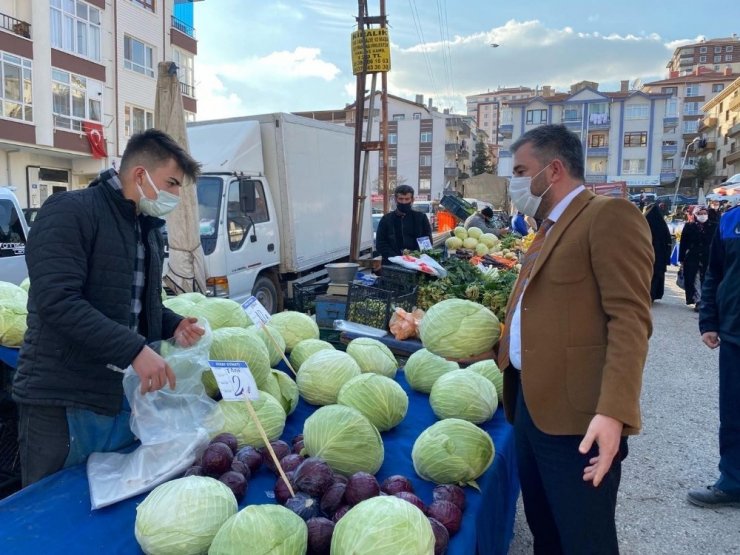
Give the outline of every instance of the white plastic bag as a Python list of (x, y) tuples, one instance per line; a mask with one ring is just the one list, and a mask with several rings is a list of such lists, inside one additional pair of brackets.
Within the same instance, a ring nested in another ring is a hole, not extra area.
[(418, 258), (408, 255), (390, 257), (388, 260), (403, 267), (443, 278), (447, 276), (447, 270), (427, 254), (423, 254)]

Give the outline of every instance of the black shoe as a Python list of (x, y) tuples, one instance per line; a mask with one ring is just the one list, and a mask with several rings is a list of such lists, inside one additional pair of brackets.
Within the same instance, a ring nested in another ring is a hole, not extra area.
[(732, 494), (725, 492), (713, 486), (707, 486), (703, 488), (691, 489), (687, 495), (688, 502), (694, 505), (707, 508), (722, 507), (740, 507), (740, 493)]
[(697, 304), (693, 307), (693, 311), (698, 313), (700, 310), (700, 308), (698, 304)]

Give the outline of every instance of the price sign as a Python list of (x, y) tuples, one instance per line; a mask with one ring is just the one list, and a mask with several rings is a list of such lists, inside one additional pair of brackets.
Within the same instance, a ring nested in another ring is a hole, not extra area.
[(429, 237), (424, 236), (426, 237), (423, 237), (417, 238), (417, 242), (420, 251), (432, 250), (433, 247)]
[(220, 391), (224, 400), (231, 401), (241, 401), (246, 399), (255, 400), (259, 399), (259, 390), (246, 362), (242, 361), (217, 361), (209, 360), (209, 365), (213, 373)]
[(268, 323), (269, 323), (271, 316), (269, 312), (265, 308), (254, 296), (250, 296), (241, 306), (254, 325), (259, 328)]

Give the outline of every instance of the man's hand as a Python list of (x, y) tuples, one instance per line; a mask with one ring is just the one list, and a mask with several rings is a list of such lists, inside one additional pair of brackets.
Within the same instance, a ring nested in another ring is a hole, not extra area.
[(610, 468), (614, 458), (618, 453), (623, 423), (609, 416), (597, 414), (593, 418), (579, 447), (579, 452), (584, 455), (591, 449), (595, 440), (598, 446), (598, 455), (589, 460), (589, 466), (585, 467), (583, 477), (584, 481), (592, 481), (594, 487), (598, 487)]
[(132, 366), (140, 378), (141, 384), (141, 393), (153, 392), (163, 388), (169, 382), (170, 389), (174, 390), (176, 385), (176, 379), (174, 373), (170, 367), (161, 356), (146, 345), (132, 363)]
[(197, 318), (191, 318), (184, 318), (177, 327), (174, 334), (174, 337), (178, 345), (182, 347), (189, 347), (193, 345), (204, 335), (205, 329), (201, 326), (197, 324)]
[(701, 338), (705, 345), (711, 349), (716, 349), (720, 344), (720, 340), (717, 332), (707, 332), (703, 333)]

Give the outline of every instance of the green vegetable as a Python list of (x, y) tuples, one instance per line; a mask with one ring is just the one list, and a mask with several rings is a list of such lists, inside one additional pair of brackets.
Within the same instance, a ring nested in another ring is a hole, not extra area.
[[(274, 367), (278, 365), (281, 361), (286, 348), (286, 344), (284, 339), (277, 328), (268, 324), (263, 327), (258, 328), (253, 325), (245, 328), (251, 333), (260, 338), (263, 342), (268, 352), (270, 366)], [(268, 335), (268, 331), (274, 341), (274, 343)], [(277, 348), (275, 344), (277, 342)]]
[(453, 232), (455, 236), (464, 241), (468, 236), (468, 232), (464, 227), (460, 226), (459, 226), (455, 228)]
[(488, 379), (495, 387), (497, 394), (498, 402), (501, 403), (503, 398), (503, 374), (493, 360), (487, 359), (474, 363), (465, 369), (475, 372)]
[[(22, 343), (27, 327), (27, 300), (20, 300), (15, 297), (4, 299), (0, 299), (0, 345), (7, 347), (20, 347)], [(25, 291), (19, 288), (17, 289), (25, 295)]]
[(394, 496), (378, 496), (363, 501), (348, 511), (337, 523), (332, 537), (331, 548), (331, 555), (430, 555), (434, 554), (435, 540), (429, 520), (419, 508), (409, 502)]
[(28, 292), (30, 288), (30, 278), (27, 277), (20, 283), (19, 287), (25, 291)]
[(322, 350), (313, 354), (302, 364), (296, 380), (300, 394), (308, 403), (316, 405), (328, 405), (336, 403), (339, 390), (352, 378), (361, 374), (360, 368), (351, 356), (344, 352), (336, 350)]
[(473, 226), (471, 226), (471, 227), (467, 229), (468, 236), (476, 239), (477, 240), (482, 236), (483, 232), (480, 228)]
[(451, 250), (456, 250), (462, 248), (463, 240), (458, 237), (455, 236), (448, 238), (445, 242), (446, 247)]
[(329, 342), (318, 339), (304, 339), (297, 344), (290, 353), (289, 362), (297, 373), (305, 360), (315, 353), (322, 350), (336, 350), (334, 346)]
[(399, 424), (405, 417), (408, 407), (408, 397), (401, 386), (390, 378), (378, 374), (368, 373), (353, 378), (344, 385), (338, 394), (337, 403), (354, 408), (361, 412), (381, 432), (389, 430)]
[(488, 254), (489, 253), (488, 246), (487, 248), (485, 244), (479, 242), (475, 247), (475, 252), (477, 256), (484, 256)]
[(215, 377), (210, 369), (205, 369), (201, 376), (201, 380), (204, 386), (206, 393), (210, 398), (215, 399), (220, 395), (220, 391), (217, 383)]
[(321, 458), (336, 471), (347, 476), (362, 471), (375, 474), (383, 463), (384, 449), (380, 433), (364, 415), (355, 409), (341, 405), (329, 405), (319, 409), (304, 422), (304, 450), (309, 456)]
[(315, 321), (309, 316), (305, 314), (293, 311), (285, 311), (271, 316), (270, 324), (277, 329), (283, 337), (286, 343), (286, 352), (291, 352), (299, 342), (305, 339), (319, 339), (319, 329)]
[(271, 369), (268, 351), (263, 342), (258, 336), (242, 327), (229, 327), (213, 330), (213, 340), (209, 355), (212, 360), (241, 361), (246, 361), (259, 389), (263, 387), (271, 373)]
[(351, 300), (348, 312), (348, 317), (349, 321), (358, 323), (381, 329), (386, 329), (389, 308), (387, 303), (377, 299), (367, 298), (359, 301)]
[(492, 233), (486, 233), (480, 236), (479, 241), (483, 244), (490, 249), (496, 245), (499, 241), (498, 237)]
[(207, 555), (242, 555), (246, 553), (253, 555), (302, 555), (306, 553), (308, 532), (306, 524), (298, 515), (283, 506), (270, 504), (271, 505), (251, 505), (243, 509), (226, 521), (216, 535)]
[[(230, 401), (220, 400), (219, 404), (225, 420), (224, 427), (218, 433), (228, 432), (235, 435), (240, 447), (246, 445), (257, 447), (265, 446), (257, 425), (253, 420), (244, 401)], [(252, 402), (256, 414), (269, 440), (273, 441), (280, 437), (284, 429), (286, 418), (286, 412), (278, 401), (268, 393), (260, 391), (259, 399)]]
[(412, 451), (412, 459), (415, 470), (421, 478), (438, 483), (456, 483), (462, 485), (471, 485), (477, 488), (476, 479), (483, 474), (493, 461), (495, 453), (495, 449), (489, 434), (474, 424), (460, 419), (450, 418), (439, 421), (422, 432), (415, 442)]
[(190, 315), (201, 318), (205, 318), (209, 323), (214, 331), (220, 328), (229, 327), (247, 327), (250, 321), (240, 304), (230, 299), (214, 297), (205, 299), (194, 304), (194, 309), (195, 313)]
[(492, 349), (499, 338), (500, 332), (500, 324), (495, 315), (488, 309), (477, 303), (461, 299), (449, 299), (440, 302), (430, 308), (420, 323), (420, 337), (425, 348), (440, 356), (454, 358), (467, 358), (481, 354)]
[(443, 375), (434, 383), (430, 395), (430, 403), (435, 414), (439, 419), (452, 418), (458, 418), (478, 424), (491, 419), (498, 405), (497, 393), (494, 386), (489, 380), (473, 371), (467, 370), (457, 370)]
[(353, 357), (360, 367), (362, 373), (376, 373), (390, 378), (394, 378), (398, 368), (398, 364), (393, 354), (388, 347), (376, 339), (370, 338), (356, 338), (349, 343), (346, 349), (347, 354)]
[(433, 385), (440, 376), (448, 372), (459, 369), (459, 364), (453, 361), (449, 361), (433, 353), (426, 349), (421, 349), (411, 355), (408, 359), (404, 368), (405, 376), (410, 386), (416, 391), (429, 394)]
[(299, 391), (296, 382), (289, 376), (286, 373), (279, 370), (272, 370), (272, 374), (276, 379), (279, 389), (279, 396), (275, 396), (278, 401), (280, 402), (286, 413), (288, 415), (292, 414), (298, 405), (299, 397)]
[(205, 553), (222, 525), (237, 512), (237, 502), (229, 487), (214, 478), (195, 476), (190, 476), (185, 478), (176, 479), (157, 486), (136, 509), (135, 536), (142, 550), (148, 555), (197, 555)]

